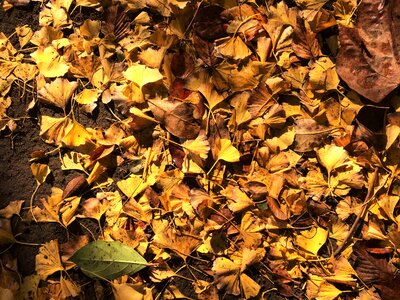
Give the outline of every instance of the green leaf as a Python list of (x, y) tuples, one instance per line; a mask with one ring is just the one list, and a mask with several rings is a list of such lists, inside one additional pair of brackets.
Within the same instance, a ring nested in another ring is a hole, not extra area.
[(96, 278), (107, 279), (111, 280), (119, 277), (123, 275), (130, 275), (139, 271), (147, 266), (147, 261), (137, 252), (133, 248), (116, 241), (103, 241), (99, 240), (90, 243), (78, 250), (70, 259), (70, 261), (74, 262), (77, 266), (81, 268), (84, 273), (90, 277)]

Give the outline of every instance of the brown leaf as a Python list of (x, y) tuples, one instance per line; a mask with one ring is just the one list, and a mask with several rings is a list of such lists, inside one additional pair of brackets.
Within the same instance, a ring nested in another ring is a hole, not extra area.
[(397, 30), (400, 24), (399, 20), (400, 14), (400, 2), (395, 0), (382, 1), (370, 0), (366, 0), (361, 2), (357, 11), (357, 22), (354, 28), (340, 27), (340, 43), (341, 47), (337, 59), (337, 70), (339, 75), (350, 87), (363, 96), (376, 103), (380, 102), (392, 91), (399, 85), (400, 81), (399, 54), (400, 46), (397, 35)]
[(328, 127), (319, 124), (312, 119), (298, 119), (296, 121), (295, 130), (296, 132), (294, 144), (295, 146), (294, 150), (300, 152), (306, 152), (314, 150), (315, 147), (320, 147), (324, 141), (325, 138), (329, 135), (330, 131)]
[(183, 79), (187, 77), (191, 74), (194, 69), (194, 63), (193, 59), (190, 55), (183, 51), (179, 51), (173, 55), (171, 62), (171, 70), (174, 75), (178, 78)]
[(211, 6), (206, 6), (199, 9), (194, 26), (194, 30), (199, 37), (205, 40), (212, 41), (216, 39), (220, 38), (226, 35), (226, 33), (223, 25), (223, 21), (221, 18), (221, 13), (225, 10), (221, 6), (213, 5), (209, 5)]
[(296, 54), (298, 56), (305, 59), (312, 59), (322, 54), (318, 41), (316, 38), (316, 34), (312, 32), (308, 23), (299, 17), (298, 16), (296, 26), (293, 33), (293, 42), (292, 46), (293, 50)]
[(175, 100), (149, 100), (150, 108), (152, 112), (156, 119), (162, 123), (169, 132), (178, 137), (183, 138), (192, 139), (196, 137), (199, 133), (200, 129), (200, 119), (202, 115), (199, 111), (199, 107), (192, 104)]
[(275, 217), (279, 220), (288, 220), (288, 216), (284, 213), (280, 207), (280, 206), (279, 202), (275, 199), (271, 197), (267, 196), (266, 200), (268, 205), (268, 206)]
[(84, 175), (80, 175), (76, 177), (69, 181), (64, 190), (62, 198), (64, 199), (72, 196), (77, 194), (81, 192), (88, 187), (88, 183)]

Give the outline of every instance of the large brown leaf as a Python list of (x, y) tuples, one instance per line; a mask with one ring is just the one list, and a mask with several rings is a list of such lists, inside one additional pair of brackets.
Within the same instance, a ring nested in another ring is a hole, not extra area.
[(396, 0), (379, 1), (375, 0), (363, 0), (360, 5), (357, 12), (357, 22), (354, 28), (340, 27), (340, 41), (341, 47), (337, 59), (337, 70), (339, 75), (350, 87), (363, 96), (377, 103), (381, 102), (384, 98), (400, 84), (400, 74), (399, 57), (400, 43), (397, 35), (397, 31), (400, 25), (400, 2)]

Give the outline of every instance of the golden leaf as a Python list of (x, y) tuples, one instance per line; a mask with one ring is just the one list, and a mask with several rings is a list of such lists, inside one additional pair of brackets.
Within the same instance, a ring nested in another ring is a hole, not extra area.
[(70, 297), (76, 297), (80, 294), (81, 290), (81, 288), (74, 282), (68, 279), (65, 279), (64, 276), (61, 276), (60, 280), (61, 296), (64, 299), (66, 299)]
[(215, 259), (213, 265), (214, 276), (217, 283), (218, 289), (222, 289), (233, 295), (240, 295), (243, 289), (245, 299), (257, 296), (261, 288), (259, 284), (257, 283), (247, 275), (241, 272), (241, 265), (234, 262), (224, 257), (220, 257)]
[(325, 147), (321, 148), (316, 151), (318, 159), (323, 166), (327, 169), (328, 175), (329, 177), (330, 175), (332, 170), (341, 166), (345, 161), (348, 157), (348, 153), (347, 152), (344, 148), (333, 145), (326, 145)]
[(130, 284), (126, 283), (120, 284), (116, 283), (112, 283), (111, 286), (112, 286), (113, 294), (116, 300), (145, 300), (146, 290), (143, 284)]
[(58, 271), (63, 271), (64, 269), (61, 262), (59, 251), (58, 240), (51, 240), (39, 248), (39, 252), (36, 256), (36, 271), (40, 278), (44, 280), (49, 276)]
[(48, 165), (44, 164), (34, 163), (32, 164), (31, 165), (31, 169), (32, 173), (34, 176), (38, 185), (40, 185), (44, 183), (47, 177), (50, 173), (51, 171)]
[(229, 139), (220, 139), (216, 146), (217, 146), (217, 160), (223, 160), (227, 162), (236, 162), (240, 160), (240, 152), (234, 147)]
[(14, 215), (19, 215), (23, 204), (26, 201), (22, 200), (17, 200), (15, 201), (10, 201), (8, 205), (5, 208), (1, 209), (0, 210), (0, 215), (1, 217), (9, 219), (10, 218)]
[(145, 190), (148, 186), (148, 184), (142, 180), (144, 179), (139, 176), (133, 175), (124, 180), (117, 181), (117, 185), (120, 190), (129, 198), (133, 198)]
[(64, 59), (60, 56), (55, 48), (51, 46), (44, 48), (40, 48), (36, 51), (31, 54), (31, 56), (35, 61), (40, 73), (46, 77), (52, 78), (56, 77), (60, 77), (66, 74), (69, 68), (69, 66), (65, 63)]
[(74, 92), (78, 86), (78, 82), (71, 82), (66, 79), (58, 78), (50, 83), (48, 83), (38, 91), (39, 99), (45, 102), (63, 109), (66, 107)]
[(44, 141), (51, 144), (60, 145), (67, 131), (69, 131), (72, 125), (72, 121), (67, 117), (59, 118), (52, 117), (43, 115), (41, 115), (40, 120), (40, 131), (39, 135), (44, 139)]
[(252, 53), (248, 47), (239, 36), (234, 36), (233, 38), (229, 37), (223, 40), (223, 43), (218, 46), (217, 47), (217, 48), (222, 55), (236, 60), (243, 59), (251, 55)]
[(300, 234), (296, 236), (295, 242), (298, 246), (316, 256), (319, 250), (325, 243), (327, 239), (328, 235), (328, 231), (320, 227), (313, 227), (312, 229), (305, 231), (307, 230), (301, 231), (301, 233)]
[(77, 96), (76, 94), (75, 100), (80, 104), (85, 105), (93, 103), (97, 101), (101, 93), (101, 90), (99, 89), (83, 89)]
[(23, 48), (31, 39), (33, 35), (33, 30), (27, 25), (23, 25), (25, 26), (19, 26), (15, 29), (18, 36), (19, 43), (21, 48)]
[(208, 153), (210, 149), (210, 146), (206, 135), (202, 134), (199, 134), (196, 138), (195, 140), (188, 140), (183, 143), (182, 146), (184, 148), (185, 152), (197, 155), (203, 159), (205, 159), (208, 157)]
[(91, 140), (91, 136), (92, 136), (86, 129), (86, 128), (74, 120), (72, 126), (68, 132), (66, 133), (62, 139), (62, 143), (68, 147), (74, 148), (92, 143)]
[(137, 85), (141, 88), (145, 85), (149, 83), (155, 82), (160, 80), (164, 77), (163, 76), (159, 71), (158, 69), (149, 68), (143, 65), (132, 65), (134, 66), (130, 66), (127, 70), (123, 72), (124, 77), (130, 81), (134, 82)]
[(32, 80), (33, 80), (38, 72), (38, 68), (35, 65), (31, 64), (21, 63), (23, 64), (20, 64), (15, 68), (13, 72), (15, 76), (25, 82)]

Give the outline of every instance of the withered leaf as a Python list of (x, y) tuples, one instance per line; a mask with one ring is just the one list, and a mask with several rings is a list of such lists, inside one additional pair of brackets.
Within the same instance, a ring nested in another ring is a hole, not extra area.
[(337, 58), (337, 68), (339, 76), (353, 89), (363, 96), (374, 102), (379, 103), (392, 91), (400, 84), (400, 69), (399, 65), (400, 51), (400, 44), (397, 35), (397, 29), (400, 25), (400, 2), (393, 0), (384, 1), (366, 0), (360, 3), (357, 12), (357, 22), (354, 28), (340, 27), (340, 49)]
[(293, 43), (292, 47), (297, 56), (306, 59), (312, 59), (322, 54), (318, 41), (316, 38), (316, 34), (312, 32), (308, 23), (299, 17), (298, 16), (296, 26), (293, 32)]
[(152, 112), (156, 119), (162, 123), (169, 132), (178, 137), (183, 138), (191, 139), (196, 138), (199, 133), (200, 129), (200, 119), (202, 115), (198, 111), (199, 107), (189, 103), (183, 102), (176, 100), (149, 100), (149, 105)]
[(88, 186), (88, 184), (84, 175), (80, 175), (76, 177), (69, 181), (64, 190), (62, 198), (64, 199), (75, 195), (79, 193), (84, 191)]
[(223, 25), (223, 21), (221, 18), (221, 14), (224, 10), (223, 7), (215, 5), (211, 5), (200, 8), (198, 12), (194, 25), (194, 29), (198, 36), (203, 39), (210, 41), (223, 37), (226, 33)]

